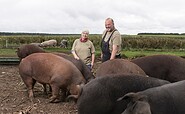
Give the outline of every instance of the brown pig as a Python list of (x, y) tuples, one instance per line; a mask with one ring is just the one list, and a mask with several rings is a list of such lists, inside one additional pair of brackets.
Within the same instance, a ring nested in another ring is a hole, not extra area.
[[(83, 62), (84, 61), (78, 60), (77, 60), (73, 57), (63, 53), (57, 53), (55, 52), (54, 54), (66, 59), (72, 62), (80, 71), (84, 77), (87, 81), (88, 82), (95, 78), (93, 75), (93, 74), (89, 69)], [(25, 45), (21, 45), (17, 50), (17, 55), (20, 59), (20, 60), (31, 54), (36, 53), (47, 53), (46, 51), (39, 47), (33, 44), (23, 44)]]
[(109, 60), (105, 62), (100, 65), (96, 72), (96, 77), (105, 76), (108, 74), (119, 74), (128, 73), (137, 74), (141, 74), (145, 76), (146, 76), (145, 72), (137, 65), (127, 60), (123, 59), (111, 59), (113, 60)]
[(83, 77), (81, 73), (76, 67), (73, 63), (63, 58), (53, 54), (49, 53), (35, 53), (33, 54), (32, 54), (23, 59), (22, 60), (19, 65), (19, 73), (28, 90), (28, 94), (31, 101), (33, 100), (33, 88), (36, 81), (42, 84), (48, 84), (51, 86), (52, 90), (52, 95), (50, 99), (50, 102), (59, 102), (59, 94), (60, 88), (64, 94), (68, 91), (69, 91), (71, 95), (78, 95), (80, 91), (79, 90), (79, 85), (83, 84), (85, 83), (85, 79)]

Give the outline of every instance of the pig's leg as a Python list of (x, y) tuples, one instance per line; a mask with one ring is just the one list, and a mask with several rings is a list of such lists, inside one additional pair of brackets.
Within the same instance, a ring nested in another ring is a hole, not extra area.
[(53, 103), (60, 102), (60, 100), (58, 99), (60, 88), (56, 83), (54, 84), (52, 84), (50, 85), (52, 89), (52, 96), (50, 98), (50, 102)]
[(44, 90), (44, 94), (47, 95), (48, 94), (47, 91), (47, 85), (45, 84), (43, 84)]
[(59, 75), (55, 76), (54, 75), (52, 79), (51, 77), (50, 85), (52, 89), (52, 96), (50, 98), (50, 102), (60, 102), (61, 100), (60, 98), (59, 100), (59, 95), (60, 89), (63, 91), (61, 92), (65, 94), (66, 93), (65, 88), (66, 90), (66, 80), (63, 79), (63, 76)]
[(23, 80), (28, 90), (28, 95), (31, 101), (33, 101), (33, 96), (34, 98), (33, 93), (33, 89), (36, 82), (37, 81), (33, 79), (30, 77), (26, 77), (28, 78), (24, 78)]
[[(47, 95), (48, 95), (47, 86), (47, 84), (42, 84), (44, 89), (44, 94)], [(49, 88), (49, 93), (52, 92), (51, 86), (49, 85), (48, 84)]]

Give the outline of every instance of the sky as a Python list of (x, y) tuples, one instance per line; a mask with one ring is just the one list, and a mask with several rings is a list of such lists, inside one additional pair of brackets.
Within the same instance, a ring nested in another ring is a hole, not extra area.
[(18, 32), (41, 33), (48, 33), (71, 34), (80, 34), (82, 30), (87, 29), (90, 31), (90, 34), (101, 34), (105, 29), (105, 19), (109, 17), (113, 19), (116, 27), (121, 34), (128, 34), (133, 35), (139, 33), (185, 33), (185, 0), (0, 0), (0, 32)]

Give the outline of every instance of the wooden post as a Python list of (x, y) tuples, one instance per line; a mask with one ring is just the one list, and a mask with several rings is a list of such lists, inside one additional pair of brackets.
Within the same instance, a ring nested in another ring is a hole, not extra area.
[(7, 49), (8, 45), (8, 40), (6, 40), (6, 45), (5, 45)]

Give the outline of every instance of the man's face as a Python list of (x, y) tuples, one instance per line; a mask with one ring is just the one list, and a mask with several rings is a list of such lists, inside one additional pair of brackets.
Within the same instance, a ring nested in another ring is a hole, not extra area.
[(105, 27), (108, 32), (111, 32), (114, 28), (114, 26), (112, 20), (106, 20), (105, 23)]

